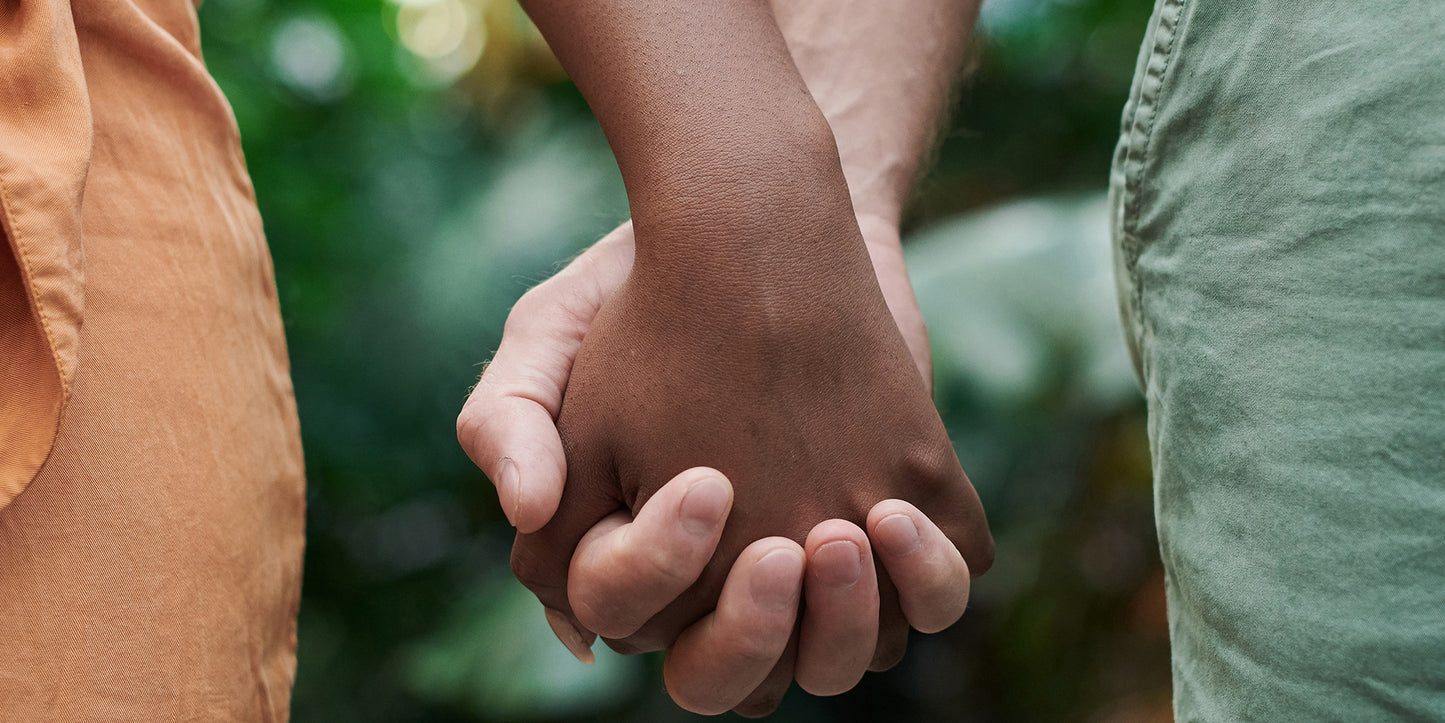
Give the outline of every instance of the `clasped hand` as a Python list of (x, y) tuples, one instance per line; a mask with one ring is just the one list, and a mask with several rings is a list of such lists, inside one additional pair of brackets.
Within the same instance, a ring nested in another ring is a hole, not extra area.
[[(678, 230), (619, 228), (515, 304), (500, 347), (458, 419), (458, 440), (495, 484), (507, 518), (519, 530), (512, 556), (515, 575), (539, 597), (559, 638), (584, 661), (596, 636), (626, 653), (667, 649), (663, 675), (671, 696), (694, 712), (762, 715), (774, 709), (793, 679), (812, 694), (831, 695), (851, 689), (867, 670), (887, 669), (903, 657), (909, 626), (931, 633), (957, 622), (968, 600), (969, 580), (991, 564), (993, 546), (982, 511), (930, 399), (927, 337), (903, 268), (896, 228), (872, 218), (798, 225), (735, 223), (710, 251), (681, 267), (646, 236)], [(754, 234), (795, 235), (797, 243), (740, 273), (733, 267)]]

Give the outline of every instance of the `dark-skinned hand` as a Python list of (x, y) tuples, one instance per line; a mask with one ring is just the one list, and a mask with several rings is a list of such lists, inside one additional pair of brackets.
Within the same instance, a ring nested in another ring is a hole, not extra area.
[[(803, 544), (814, 525), (835, 518), (863, 526), (871, 507), (888, 498), (908, 500), (937, 524), (962, 553), (973, 574), (981, 574), (991, 562), (992, 546), (979, 502), (963, 472), (917, 368), (884, 300), (855, 221), (835, 213), (792, 213), (785, 217), (724, 224), (729, 241), (684, 265), (660, 252), (649, 256), (645, 229), (638, 229), (638, 258), (628, 279), (596, 315), (574, 364), (557, 424), (567, 453), (567, 478), (556, 514), (541, 530), (519, 534), (513, 551), (513, 571), (541, 600), (626, 653), (666, 648), (688, 626), (714, 609), (729, 569), (745, 547), (762, 538), (779, 535)], [(637, 596), (597, 595), (568, 601), (567, 588), (572, 552), (592, 526), (621, 509), (634, 515), (659, 488), (684, 469), (709, 466), (725, 474), (735, 490), (732, 510), (714, 557), (700, 576), (666, 608), (614, 603)], [(873, 668), (888, 667), (903, 654), (908, 627), (891, 584), (880, 567), (878, 577), (881, 606)], [(748, 260), (746, 275), (729, 269), (731, 252), (768, 248), (772, 258)], [(669, 248), (662, 238), (651, 248)]]

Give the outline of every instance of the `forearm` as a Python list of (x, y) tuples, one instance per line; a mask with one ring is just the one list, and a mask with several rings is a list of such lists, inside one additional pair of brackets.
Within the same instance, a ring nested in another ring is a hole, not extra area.
[(936, 126), (942, 117), (977, 14), (979, 0), (909, 0), (905, 2), (878, 2), (874, 0), (772, 0), (776, 18), (798, 69), (834, 133), (854, 205), (860, 217), (874, 216), (896, 228), (910, 189), (935, 138)]
[(848, 196), (832, 135), (795, 66), (767, 0), (692, 0), (682, 3), (665, 0), (523, 0), (523, 4), (594, 111), (615, 154), (626, 185), (638, 238), (639, 263), (654, 255), (647, 245), (664, 236), (682, 245), (701, 232), (703, 244), (727, 232), (730, 221), (755, 217), (761, 208), (776, 216), (794, 211), (813, 215), (846, 210)]

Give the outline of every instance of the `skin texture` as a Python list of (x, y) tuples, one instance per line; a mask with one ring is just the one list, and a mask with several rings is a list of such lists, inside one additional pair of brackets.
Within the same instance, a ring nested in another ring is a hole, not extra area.
[(932, 379), (927, 332), (906, 274), (898, 230), (908, 194), (932, 145), (979, 9), (978, 0), (912, 0), (898, 4), (868, 0), (773, 0), (774, 15), (801, 76), (833, 131), (854, 207), (889, 306), (927, 381)]
[(915, 0), (905, 3), (881, 3), (874, 0), (774, 0), (774, 13), (801, 76), (833, 130), (855, 209), (866, 231), (870, 217), (883, 226), (898, 227), (905, 201), (934, 140), (936, 126), (944, 113), (980, 4), (973, 0)]
[[(875, 610), (924, 630), (944, 628), (960, 616), (967, 598), (968, 567), (947, 537), (912, 505), (888, 499), (867, 512), (868, 535), (855, 524), (826, 519), (806, 534), (807, 574), (799, 584), (810, 602), (794, 637), (750, 623), (769, 619), (744, 595), (728, 595), (734, 580), (786, 579), (760, 565), (778, 555), (749, 556), (751, 544), (726, 576), (716, 611), (683, 632), (668, 655), (666, 680), (676, 700), (693, 711), (718, 712), (736, 704), (739, 712), (757, 714), (771, 710), (793, 676), (809, 691), (825, 695), (848, 689), (861, 677)], [(779, 18), (794, 56), (838, 135), (837, 145), (881, 290), (927, 387), (927, 334), (907, 283), (897, 242), (897, 213), (948, 87), (948, 77), (961, 52), (964, 33), (946, 30), (972, 21), (974, 5), (921, 2), (880, 18), (878, 9), (851, 2), (844, 13), (820, 14), (821, 2), (779, 3)], [(625, 227), (517, 304), (497, 356), (459, 420), (459, 438), (497, 485), (509, 517), (524, 531), (539, 526), (551, 512), (561, 475), (555, 433), (550, 429), (576, 348), (597, 309), (626, 275), (631, 256)], [(683, 526), (686, 506), (670, 502), (664, 486), (633, 522), (628, 511), (610, 514), (584, 538), (570, 564), (572, 603), (594, 611), (594, 626), (617, 633), (635, 626), (639, 608), (651, 614), (696, 577), (710, 537), (693, 526), (670, 538), (659, 530)], [(738, 157), (712, 169), (735, 202), (774, 204), (772, 236), (741, 248), (766, 252), (752, 262), (769, 260), (767, 242), (788, 238), (777, 230), (802, 227), (825, 243), (803, 243), (803, 253), (850, 234), (840, 223), (824, 234), (828, 184), (814, 200), (786, 194), (799, 175), (830, 175), (829, 153), (787, 131), (769, 138), (796, 162), (782, 173), (764, 161), (755, 163), (745, 182), (735, 180), (757, 149), (737, 142)], [(747, 273), (748, 254), (692, 256), (697, 240), (715, 237), (693, 232), (675, 240), (646, 245), (645, 255), (671, 274), (680, 261)], [(755, 297), (724, 287), (724, 300), (761, 299), (760, 309), (789, 298), (765, 283), (750, 285)], [(830, 287), (844, 299), (859, 289), (860, 269), (805, 255), (825, 272), (851, 274), (855, 284)], [(578, 649), (590, 639), (562, 615), (548, 612), (561, 637)], [(635, 213), (658, 206), (639, 202), (639, 176), (618, 148)], [(737, 205), (714, 204), (700, 191), (693, 200), (725, 228)], [(656, 228), (688, 229), (697, 220), (663, 205)], [(902, 552), (888, 549), (900, 527), (920, 533)], [(885, 666), (902, 653), (901, 643), (882, 656), (867, 662)], [(686, 548), (692, 552), (657, 560), (648, 551)], [(653, 116), (654, 139), (677, 127)], [(778, 97), (773, 116), (789, 116), (790, 99)], [(657, 164), (650, 159), (635, 165), (644, 181)], [(869, 539), (883, 568), (871, 576)], [(900, 582), (901, 595), (892, 595), (884, 569)], [(788, 129), (811, 128), (805, 112)], [(888, 636), (900, 639), (907, 626), (899, 623)], [(888, 592), (878, 602), (878, 577)], [(813, 486), (814, 491), (831, 493), (832, 485)]]
[[(620, 609), (571, 609), (584, 628), (600, 632), (626, 653), (661, 649), (714, 607), (731, 563), (752, 541), (775, 534), (803, 543), (813, 525), (836, 517), (861, 526), (872, 506), (886, 498), (908, 498), (939, 524), (977, 570), (986, 569), (990, 543), (982, 512), (880, 291), (860, 234), (850, 215), (833, 229), (825, 218), (810, 218), (803, 229), (739, 226), (737, 234), (758, 233), (759, 242), (790, 233), (829, 233), (814, 243), (800, 238), (796, 255), (808, 247), (853, 248), (788, 266), (789, 281), (755, 277), (719, 279), (676, 272), (656, 273), (639, 259), (628, 279), (598, 313), (578, 353), (558, 419), (558, 429), (567, 452), (567, 480), (557, 514), (538, 532), (519, 534), (513, 553), (513, 572), (550, 607), (567, 612), (566, 580), (570, 554), (590, 527), (621, 508), (634, 513), (678, 470), (706, 464), (724, 473), (736, 489), (733, 513), (713, 560), (696, 583), (650, 620), (618, 620)], [(881, 623), (880, 648), (900, 650), (908, 627), (900, 612), (890, 605)], [(891, 585), (883, 581), (884, 599), (893, 597)]]
[[(629, 223), (598, 242), (557, 275), (529, 291), (513, 310), (501, 346), (459, 418), (459, 440), (481, 467), (494, 470), (507, 449), (555, 449), (555, 459), (562, 460), (561, 442), (550, 418), (562, 398), (568, 368), (594, 316), (627, 277), (632, 264), (633, 240)], [(808, 655), (789, 645), (792, 629), (781, 633), (749, 624), (758, 616), (748, 599), (721, 598), (711, 636), (692, 635), (671, 645), (664, 670), (669, 691), (681, 706), (697, 712), (719, 712), (731, 706), (742, 714), (761, 715), (774, 709), (794, 677), (794, 659), (800, 663), (797, 676), (800, 687), (818, 694), (830, 693), (830, 681), (858, 679), (869, 665), (874, 641), (859, 641), (852, 658), (829, 656), (807, 665)], [(611, 515), (592, 529), (579, 544), (569, 569), (568, 594), (571, 600), (598, 600), (631, 610), (659, 611), (695, 580), (713, 553), (722, 529), (722, 520), (707, 534), (682, 534), (681, 493), (666, 494), (666, 487), (645, 505), (634, 521), (626, 512)], [(906, 502), (885, 499), (869, 513), (870, 526), (886, 510), (909, 514), (922, 540), (901, 555), (891, 555), (887, 545), (870, 540), (878, 559), (896, 582), (908, 622), (918, 629), (941, 629), (961, 617), (968, 598), (969, 571), (957, 549), (928, 519)], [(827, 640), (847, 633), (880, 607), (876, 591), (857, 586), (834, 605), (810, 605), (799, 614), (816, 636)], [(548, 618), (561, 639), (580, 659), (589, 660), (593, 633), (582, 631), (562, 613), (548, 610)], [(848, 533), (835, 539), (855, 539), (847, 527), (826, 521), (809, 533), (808, 545), (825, 545), (839, 530)], [(901, 273), (901, 265), (877, 264), (883, 289), (907, 288), (906, 277), (887, 279), (886, 273)], [(777, 661), (724, 652), (782, 648), (785, 654)], [(807, 574), (830, 578), (828, 560), (808, 560)], [(730, 575), (752, 575), (748, 558), (736, 562)], [(688, 470), (667, 486), (687, 486), (699, 470)], [(868, 244), (871, 251), (896, 241), (896, 231)], [(918, 314), (911, 294), (896, 305)], [(943, 562), (931, 565), (913, 564), (918, 558)], [(715, 708), (721, 698), (730, 706)]]

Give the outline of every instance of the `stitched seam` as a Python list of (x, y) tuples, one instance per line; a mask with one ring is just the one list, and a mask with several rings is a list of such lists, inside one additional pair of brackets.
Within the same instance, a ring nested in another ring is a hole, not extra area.
[[(1158, 80), (1150, 87), (1141, 83), (1139, 101), (1132, 119), (1134, 127), (1130, 129), (1131, 136), (1142, 133), (1142, 143), (1137, 145), (1131, 141), (1130, 150), (1125, 159), (1125, 208), (1124, 229), (1128, 235), (1135, 236), (1140, 204), (1138, 196), (1144, 168), (1148, 160), (1159, 102), (1164, 90), (1178, 37), (1178, 24), (1182, 17), (1185, 0), (1166, 0), (1165, 7), (1174, 10), (1172, 17), (1161, 14), (1159, 25), (1155, 33), (1155, 47), (1151, 52), (1151, 58), (1145, 69), (1145, 74)], [(1161, 48), (1159, 35), (1161, 31), (1167, 33), (1166, 46)], [(1142, 129), (1139, 122), (1141, 111), (1148, 110)], [(1153, 69), (1155, 59), (1162, 60), (1157, 72)]]
[(69, 382), (62, 370), (54, 337), (44, 305), (34, 286), (33, 275), (29, 262), (26, 244), (14, 220), (9, 199), (3, 179), (0, 179), (0, 215), (9, 229), (13, 248), (26, 288), (26, 293), (34, 307), (41, 324), (54, 366), (62, 388), (62, 404), (68, 401), (71, 391)]
[[(1124, 159), (1123, 200), (1120, 221), (1125, 269), (1131, 283), (1132, 309), (1139, 356), (1139, 367), (1147, 398), (1151, 395), (1155, 380), (1148, 350), (1152, 345), (1152, 329), (1144, 310), (1143, 284), (1137, 268), (1143, 245), (1138, 233), (1143, 178), (1149, 159), (1160, 103), (1166, 92), (1175, 53), (1180, 41), (1179, 35), (1188, 0), (1164, 0), (1153, 39), (1153, 47), (1141, 81), (1139, 98), (1130, 132), (1130, 144)], [(1158, 418), (1154, 400), (1149, 398), (1150, 449), (1155, 480), (1155, 523), (1162, 522), (1162, 499), (1158, 481), (1159, 451), (1156, 446)], [(1159, 552), (1165, 565), (1167, 583), (1179, 562), (1173, 559), (1168, 545), (1166, 532), (1161, 524), (1159, 539)], [(1175, 683), (1181, 679), (1179, 658), (1171, 654), (1171, 666)], [(1174, 613), (1177, 606), (1170, 604), (1170, 638), (1176, 637)]]
[[(1183, 19), (1186, 0), (1167, 0), (1161, 9), (1158, 25), (1154, 30), (1154, 47), (1144, 69), (1145, 77), (1141, 82), (1140, 93), (1131, 121), (1129, 148), (1124, 157), (1124, 188), (1122, 228), (1126, 270), (1131, 280), (1136, 329), (1140, 353), (1140, 365), (1146, 388), (1152, 376), (1152, 366), (1146, 353), (1148, 332), (1144, 314), (1143, 285), (1137, 271), (1138, 259), (1142, 252), (1142, 245), (1137, 232), (1138, 218), (1142, 204), (1140, 198), (1144, 171), (1148, 162), (1159, 104), (1164, 94), (1178, 41), (1180, 23)], [(1155, 60), (1159, 61), (1156, 71)]]

